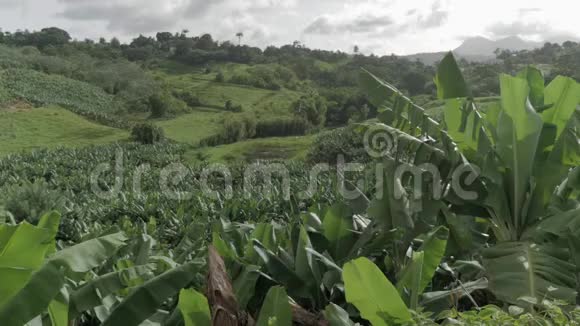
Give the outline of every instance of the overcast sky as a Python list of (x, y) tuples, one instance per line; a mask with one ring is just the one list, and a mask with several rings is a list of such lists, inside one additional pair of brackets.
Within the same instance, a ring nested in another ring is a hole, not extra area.
[(390, 53), (405, 54), (449, 50), (457, 47), (465, 37), (482, 35), (493, 39), (514, 35), (537, 41), (551, 40), (578, 39), (580, 35), (580, 23), (576, 2), (568, 0), (490, 0), (486, 1), (458, 0), (123, 0), (0, 0), (0, 27), (7, 32), (22, 29), (38, 29), (49, 26), (56, 26), (68, 30), (74, 38), (80, 39), (116, 36), (125, 41), (141, 33), (151, 35), (158, 31), (176, 32), (186, 28), (194, 35), (210, 33), (218, 40), (235, 40), (235, 33), (240, 31), (245, 34), (244, 43), (258, 46), (290, 44), (296, 39), (313, 48), (349, 51), (357, 44), (363, 52), (381, 55)]

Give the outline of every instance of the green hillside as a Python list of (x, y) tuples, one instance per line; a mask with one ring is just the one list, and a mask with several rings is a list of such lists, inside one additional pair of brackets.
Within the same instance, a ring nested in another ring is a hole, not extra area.
[(304, 136), (300, 137), (276, 137), (265, 139), (256, 139), (248, 140), (228, 145), (224, 145), (187, 152), (187, 160), (194, 162), (203, 159), (212, 162), (229, 162), (244, 161), (267, 160), (285, 160), (302, 159), (306, 157), (307, 152), (315, 138), (314, 136)]
[(67, 147), (74, 147), (90, 145), (104, 144), (128, 139), (128, 132), (100, 125), (89, 121), (67, 110), (56, 107), (45, 107), (47, 108), (24, 109), (0, 109), (0, 151), (0, 155), (42, 148)]

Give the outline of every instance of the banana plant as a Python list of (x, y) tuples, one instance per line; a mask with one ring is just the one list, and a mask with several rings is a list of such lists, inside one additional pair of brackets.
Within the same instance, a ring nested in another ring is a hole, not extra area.
[[(491, 291), (500, 299), (509, 303), (529, 305), (547, 298), (558, 299), (573, 303), (577, 300), (578, 280), (577, 241), (578, 203), (576, 175), (572, 169), (580, 165), (580, 144), (578, 140), (578, 105), (580, 101), (580, 85), (570, 78), (558, 77), (545, 86), (541, 72), (530, 66), (516, 76), (500, 75), (501, 94), (500, 101), (483, 112), (478, 107), (451, 53), (442, 61), (435, 79), (439, 98), (446, 101), (444, 122), (439, 124), (429, 119), (424, 110), (415, 104), (392, 86), (367, 73), (363, 73), (362, 82), (377, 106), (384, 110), (378, 118), (382, 123), (422, 142), (423, 151), (415, 150), (407, 159), (407, 163), (417, 165), (434, 156), (418, 155), (436, 149), (443, 151), (445, 160), (435, 163), (443, 172), (443, 183), (448, 184), (446, 171), (451, 171), (460, 164), (480, 167), (479, 176), (472, 186), (478, 193), (477, 199), (464, 199), (449, 187), (441, 202), (444, 207), (440, 212), (446, 220), (454, 243), (459, 244), (472, 258), (481, 255)], [(489, 221), (493, 235), (487, 244), (474, 245), (465, 241), (461, 234), (471, 234), (469, 238), (475, 240), (477, 233), (460, 231), (473, 230), (473, 222), (483, 218)]]

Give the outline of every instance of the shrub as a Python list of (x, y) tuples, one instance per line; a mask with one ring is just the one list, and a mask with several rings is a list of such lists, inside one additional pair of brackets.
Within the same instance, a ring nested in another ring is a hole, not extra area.
[(226, 111), (234, 112), (238, 112), (238, 113), (243, 111), (243, 109), (242, 105), (237, 104), (239, 105), (234, 104), (231, 100), (227, 100), (224, 107)]
[(152, 118), (159, 118), (164, 117), (167, 113), (169, 109), (169, 100), (167, 96), (165, 95), (155, 94), (149, 97), (149, 103), (151, 115)]
[(309, 121), (313, 126), (320, 126), (324, 124), (326, 118), (327, 106), (326, 101), (323, 97), (316, 95), (310, 95), (306, 96), (303, 96), (292, 104), (293, 111), (295, 115), (299, 117), (303, 117)]
[(198, 107), (202, 105), (202, 103), (200, 99), (192, 93), (191, 92), (183, 91), (174, 91), (173, 94), (174, 97), (181, 100), (186, 103), (189, 107)]
[(314, 142), (307, 156), (307, 161), (310, 163), (324, 163), (335, 164), (339, 155), (343, 155), (346, 162), (367, 162), (370, 160), (370, 156), (366, 152), (364, 146), (363, 136), (354, 129), (354, 127), (345, 127), (321, 133)]
[(203, 146), (214, 146), (233, 143), (248, 139), (254, 138), (256, 135), (256, 130), (257, 124), (254, 115), (244, 114), (242, 115), (233, 115), (227, 116), (224, 120), (222, 130), (219, 134), (204, 139), (199, 143)]
[(256, 138), (278, 137), (289, 136), (294, 136), (305, 135), (308, 131), (310, 126), (308, 122), (304, 119), (299, 117), (293, 118), (283, 118), (258, 122), (256, 126)]
[(220, 71), (216, 76), (216, 77), (215, 81), (221, 83), (222, 83), (226, 80), (225, 79), (223, 72)]
[(159, 142), (164, 139), (164, 133), (163, 129), (159, 127), (152, 124), (140, 124), (133, 127), (132, 132), (132, 137), (134, 141), (144, 144), (154, 144)]

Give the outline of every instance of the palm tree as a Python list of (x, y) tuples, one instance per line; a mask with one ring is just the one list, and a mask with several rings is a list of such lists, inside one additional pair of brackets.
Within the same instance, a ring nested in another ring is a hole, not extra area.
[(239, 45), (241, 45), (241, 40), (244, 36), (244, 33), (242, 32), (238, 32), (237, 34), (236, 32), (236, 37), (238, 37), (239, 41)]

